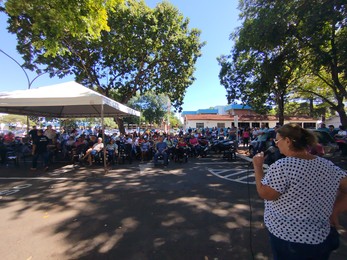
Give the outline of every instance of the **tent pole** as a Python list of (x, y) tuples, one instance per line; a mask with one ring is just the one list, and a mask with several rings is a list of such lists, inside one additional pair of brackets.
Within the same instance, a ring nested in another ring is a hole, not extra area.
[(106, 153), (106, 147), (105, 136), (104, 132), (105, 134), (104, 123), (104, 105), (102, 101), (101, 108), (101, 117), (102, 133), (102, 137), (104, 145), (103, 150), (103, 155), (104, 169), (104, 173), (107, 174), (108, 170), (107, 170)]

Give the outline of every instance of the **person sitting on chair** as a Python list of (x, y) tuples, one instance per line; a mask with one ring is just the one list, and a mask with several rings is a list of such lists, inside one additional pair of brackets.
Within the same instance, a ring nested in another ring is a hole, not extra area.
[(104, 147), (103, 141), (101, 137), (100, 136), (97, 140), (97, 144), (96, 142), (92, 147), (87, 150), (85, 156), (84, 155), (83, 159), (88, 158), (89, 166), (93, 165), (92, 164), (92, 154), (93, 156), (95, 155), (103, 149)]
[(149, 157), (150, 144), (147, 138), (144, 138), (141, 143), (140, 145), (141, 155), (141, 161), (142, 163), (145, 159)]
[(164, 160), (164, 165), (167, 165), (168, 163), (168, 157), (167, 152), (168, 148), (167, 143), (163, 141), (163, 136), (160, 136), (159, 138), (159, 142), (157, 143), (155, 147), (156, 147), (156, 153), (154, 155), (154, 164), (156, 165), (158, 163), (158, 159), (159, 155), (162, 155)]
[(118, 153), (118, 146), (113, 138), (111, 138), (109, 142), (106, 146), (106, 150), (108, 158), (109, 158), (109, 162), (112, 164), (116, 163), (115, 162), (115, 158), (117, 157)]

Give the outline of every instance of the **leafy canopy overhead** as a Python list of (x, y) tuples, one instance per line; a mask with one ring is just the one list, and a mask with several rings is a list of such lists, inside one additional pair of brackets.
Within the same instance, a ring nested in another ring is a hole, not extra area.
[(69, 73), (75, 74), (76, 81), (88, 87), (96, 89), (103, 94), (125, 104), (138, 93), (143, 94), (150, 90), (157, 94), (163, 93), (168, 95), (174, 108), (180, 110), (186, 90), (194, 81), (195, 63), (201, 55), (200, 49), (205, 45), (199, 41), (200, 31), (196, 29), (189, 29), (189, 20), (184, 18), (175, 7), (167, 2), (160, 3), (153, 9), (149, 8), (143, 1), (129, 0), (122, 4), (118, 4), (114, 7), (118, 12), (108, 12), (108, 23), (111, 31), (102, 31), (100, 39), (93, 40), (84, 38), (77, 38), (67, 34), (59, 43), (71, 53), (61, 53), (54, 57), (45, 55), (44, 51), (32, 47), (36, 44), (32, 24), (25, 20), (20, 20), (16, 17), (9, 18), (10, 30), (17, 35), (19, 41), (17, 48), (24, 58), (26, 67), (33, 70), (38, 69), (40, 65), (47, 65), (47, 70), (58, 69), (61, 77)]
[(228, 100), (240, 99), (244, 102), (256, 108), (264, 107), (269, 104), (274, 104), (278, 107), (280, 120), (285, 110), (285, 103), (294, 93), (304, 95), (310, 100), (320, 100), (326, 103), (339, 114), (343, 125), (347, 125), (347, 117), (344, 104), (347, 97), (347, 71), (346, 67), (347, 55), (347, 4), (345, 0), (330, 1), (326, 0), (309, 0), (287, 1), (275, 0), (271, 1), (265, 0), (240, 0), (241, 17), (244, 24), (232, 35), (236, 43), (229, 56), (223, 56), (219, 58), (221, 69), (219, 77), (228, 92)]
[(69, 50), (62, 44), (62, 40), (68, 35), (77, 39), (86, 39), (88, 40), (100, 38), (101, 32), (105, 30), (109, 32), (110, 28), (107, 22), (109, 12), (113, 12), (115, 4), (123, 2), (123, 0), (50, 0), (6, 0), (5, 5), (7, 14), (17, 21), (20, 24), (24, 22), (30, 24), (31, 30), (31, 40), (36, 49), (44, 51), (46, 55), (55, 55), (63, 53)]

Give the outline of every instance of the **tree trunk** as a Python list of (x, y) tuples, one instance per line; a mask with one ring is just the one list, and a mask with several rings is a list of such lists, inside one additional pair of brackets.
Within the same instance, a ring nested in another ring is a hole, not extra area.
[(125, 134), (125, 131), (124, 122), (122, 118), (114, 118), (114, 119), (118, 126), (120, 133)]
[(326, 110), (327, 109), (323, 108), (321, 119), (321, 120), (324, 124), (326, 120)]
[(340, 121), (342, 126), (347, 127), (347, 115), (345, 109), (344, 111), (344, 106), (341, 110), (340, 108), (339, 111), (337, 111), (340, 117)]
[(283, 98), (284, 97), (278, 99), (278, 115), (279, 125), (283, 126), (284, 122), (284, 102)]

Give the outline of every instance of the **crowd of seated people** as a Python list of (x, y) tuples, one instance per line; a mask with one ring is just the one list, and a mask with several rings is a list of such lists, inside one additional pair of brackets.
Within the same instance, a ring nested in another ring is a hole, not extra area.
[[(240, 127), (220, 128), (216, 127), (208, 128), (180, 130), (173, 134), (168, 134), (164, 132), (147, 130), (140, 133), (134, 132), (123, 134), (117, 132), (113, 134), (102, 134), (102, 130), (97, 128), (75, 129), (64, 130), (66, 129), (54, 130), (52, 126), (47, 126), (43, 131), (43, 135), (48, 138), (47, 152), (49, 156), (49, 163), (54, 162), (53, 158), (60, 156), (62, 159), (76, 163), (91, 165), (98, 162), (102, 162), (104, 146), (105, 146), (106, 157), (107, 163), (113, 165), (117, 164), (130, 163), (134, 161), (147, 162), (151, 161), (156, 162), (157, 157), (164, 157), (164, 165), (171, 161), (186, 161), (191, 157), (197, 158), (206, 156), (209, 147), (213, 147), (213, 142), (232, 140), (246, 147), (256, 138), (260, 141), (256, 146), (257, 151), (267, 147), (267, 142), (273, 142), (271, 138), (265, 139), (269, 132), (273, 134), (275, 129), (270, 129), (265, 125), (260, 125), (260, 127)], [(38, 128), (33, 126), (26, 139), (17, 139), (14, 134), (10, 131), (5, 134), (0, 135), (0, 163), (4, 164), (8, 159), (11, 152), (21, 156), (25, 153), (31, 155), (32, 144), (38, 135)], [(345, 129), (340, 129), (340, 133), (332, 126), (335, 131), (334, 136), (339, 134), (347, 135)], [(99, 137), (105, 139), (100, 141), (100, 145), (96, 145)], [(95, 144), (98, 149), (92, 149)], [(166, 143), (161, 145), (157, 146), (158, 143)], [(257, 138), (264, 136), (264, 139)], [(161, 151), (164, 145), (166, 148)]]
[[(168, 160), (181, 161), (185, 161), (190, 157), (203, 157), (205, 148), (209, 146), (209, 140), (213, 139), (232, 138), (233, 131), (227, 129), (221, 132), (218, 128), (207, 129), (188, 129), (186, 132), (180, 131), (175, 134), (167, 134), (164, 132), (155, 132), (148, 130), (140, 134), (135, 132), (125, 134), (117, 133), (110, 135), (104, 134), (103, 136), (101, 129), (92, 128), (84, 129), (72, 129), (68, 130), (62, 129), (56, 130), (50, 125), (43, 129), (39, 129), (34, 125), (28, 134), (29, 142), (32, 144), (37, 137), (38, 130), (43, 130), (43, 135), (48, 138), (47, 152), (50, 160), (59, 156), (63, 159), (76, 163), (86, 163), (91, 166), (98, 158), (103, 156), (103, 146), (105, 146), (106, 158), (109, 164), (125, 163), (126, 162), (131, 163), (135, 160), (142, 161), (156, 161), (157, 155), (162, 153), (166, 165)], [(5, 136), (0, 137), (0, 156), (3, 163), (6, 159), (6, 152), (8, 149), (8, 145), (14, 143), (14, 135), (10, 133)], [(161, 146), (166, 146), (163, 152)], [(161, 145), (157, 146), (158, 143), (166, 143)], [(105, 140), (100, 139), (104, 137)]]
[[(135, 160), (142, 162), (149, 161), (153, 161), (156, 165), (158, 157), (163, 157), (163, 164), (167, 165), (169, 160), (178, 161), (187, 161), (189, 157), (194, 157), (198, 158), (206, 156), (206, 152), (209, 145), (209, 140), (214, 137), (212, 136), (213, 132), (206, 129), (206, 131), (199, 131), (197, 130), (184, 132), (182, 131), (176, 134), (167, 134), (164, 132), (158, 132), (146, 131), (141, 134), (135, 132), (124, 134), (119, 133), (111, 135), (104, 135), (105, 139), (104, 143), (106, 152), (106, 157), (109, 164), (119, 164), (127, 162), (130, 164)], [(98, 135), (86, 135), (88, 142), (87, 148), (84, 152), (82, 159), (87, 161), (91, 166), (93, 162), (95, 155), (99, 153), (102, 149), (97, 150), (92, 148), (98, 137), (103, 136), (99, 133)], [(84, 138), (84, 134), (77, 138), (74, 147), (78, 147), (77, 142), (82, 142), (80, 137)], [(216, 133), (216, 138), (221, 138), (221, 136)], [(229, 131), (224, 134), (227, 139)], [(69, 145), (68, 141), (66, 141), (64, 145)], [(67, 139), (71, 140), (71, 136)], [(100, 138), (98, 142), (102, 142)]]
[(15, 137), (15, 136), (12, 131), (10, 131), (5, 134), (0, 134), (0, 164), (8, 164), (9, 162), (10, 161), (14, 161), (16, 165), (17, 164), (18, 164), (20, 158), (26, 159), (25, 158), (26, 155), (31, 154), (31, 146), (26, 140)]
[[(55, 130), (50, 124), (44, 129), (40, 129), (33, 125), (28, 134), (28, 150), (38, 137), (38, 130), (42, 131), (44, 136), (48, 138), (47, 151), (49, 161), (52, 162), (54, 158), (59, 157), (63, 160), (67, 160), (75, 163), (84, 162), (91, 166), (94, 163), (97, 156), (100, 157), (105, 145), (106, 157), (108, 164), (115, 164), (125, 162), (131, 163), (135, 160), (143, 161), (151, 161), (156, 159), (158, 154), (162, 154), (165, 158), (165, 165), (168, 160), (185, 160), (189, 157), (202, 157), (202, 147), (208, 146), (208, 140), (214, 136), (220, 139), (220, 135), (215, 127), (211, 132), (208, 128), (200, 130), (189, 130), (186, 132), (181, 131), (174, 134), (167, 134), (164, 132), (155, 132), (147, 130), (141, 134), (134, 132), (125, 134), (117, 133), (110, 135), (104, 134), (103, 136), (101, 129), (92, 128), (84, 129), (73, 129), (67, 130), (63, 129)], [(0, 154), (1, 162), (6, 162), (6, 154), (11, 146), (15, 141), (15, 136), (10, 132), (5, 135), (0, 137)], [(222, 135), (228, 136), (228, 131)], [(161, 146), (166, 146), (163, 152)], [(161, 145), (157, 146), (158, 143), (166, 143)], [(105, 140), (100, 139), (104, 136)]]
[(206, 152), (213, 140), (222, 141), (235, 141), (236, 149), (238, 145), (243, 143), (244, 147), (247, 147), (251, 141), (260, 136), (264, 136), (264, 139), (258, 138), (259, 142), (257, 146), (257, 150), (260, 150), (267, 146), (267, 142), (272, 142), (272, 136), (278, 127), (277, 125), (274, 129), (270, 129), (265, 125), (261, 123), (260, 127), (255, 127), (251, 128), (247, 127), (239, 128), (234, 127), (226, 128), (221, 128), (213, 127), (212, 129), (208, 128), (196, 129), (188, 129), (186, 132), (180, 131), (175, 134), (167, 134), (164, 132), (158, 132), (146, 131), (140, 134), (136, 132), (125, 134), (117, 134), (110, 136), (105, 136), (105, 145), (109, 144), (107, 140), (113, 139), (117, 145), (118, 153), (110, 152), (115, 159), (110, 161), (120, 162), (119, 159), (122, 158), (126, 160), (130, 163), (134, 160), (145, 161), (155, 161), (156, 154), (160, 153), (159, 149), (156, 144), (159, 142), (165, 142), (167, 147), (164, 151), (170, 161), (174, 160), (178, 161), (187, 159), (190, 157), (195, 157), (197, 158), (206, 156)]

